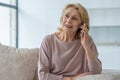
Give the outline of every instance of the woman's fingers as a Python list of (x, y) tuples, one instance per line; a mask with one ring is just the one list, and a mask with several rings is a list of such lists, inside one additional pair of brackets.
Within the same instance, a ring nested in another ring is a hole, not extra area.
[(82, 30), (81, 32), (81, 38), (85, 37), (84, 36), (84, 32)]
[(81, 29), (86, 32), (88, 32), (88, 29), (85, 23), (81, 26)]

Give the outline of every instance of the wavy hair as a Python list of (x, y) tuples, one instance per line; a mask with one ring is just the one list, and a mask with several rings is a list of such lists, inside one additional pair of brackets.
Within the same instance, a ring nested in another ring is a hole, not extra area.
[[(72, 3), (67, 5), (66, 5), (62, 12), (62, 14), (60, 18), (60, 23), (62, 23), (64, 14), (67, 9), (71, 7), (73, 7), (79, 12), (81, 20), (81, 24), (87, 23), (86, 24), (86, 25), (89, 31), (89, 16), (87, 11), (86, 8), (79, 3)], [(75, 38), (79, 38), (79, 33), (78, 30), (75, 36), (77, 37)], [(61, 26), (58, 30), (61, 32), (62, 31), (63, 31)]]

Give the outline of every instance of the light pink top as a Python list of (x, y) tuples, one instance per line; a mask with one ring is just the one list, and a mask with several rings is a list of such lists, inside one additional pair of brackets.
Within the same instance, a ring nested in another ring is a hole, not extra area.
[[(39, 56), (38, 71), (39, 80), (62, 80), (63, 76), (73, 76), (81, 73), (88, 72), (89, 72), (88, 63), (85, 52), (85, 51), (82, 46), (80, 42), (80, 39), (75, 40), (71, 42), (65, 42), (61, 41), (56, 37), (55, 32), (54, 34), (48, 35), (44, 38), (41, 44)], [(96, 57), (98, 57), (98, 53), (95, 45), (92, 39), (91, 40), (91, 48), (94, 53), (95, 53)], [(97, 67), (93, 70), (96, 70), (93, 72), (100, 70), (99, 68), (101, 68), (101, 64), (95, 64), (89, 63), (90, 64)], [(98, 58), (98, 62), (101, 63), (99, 59)]]

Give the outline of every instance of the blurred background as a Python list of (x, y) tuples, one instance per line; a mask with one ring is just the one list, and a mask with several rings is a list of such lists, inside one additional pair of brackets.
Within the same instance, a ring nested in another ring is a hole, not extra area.
[(53, 1), (47, 0), (0, 0), (0, 43), (3, 44), (8, 45), (19, 48), (39, 48), (42, 40), (47, 34), (51, 34), (57, 31), (58, 26), (59, 28), (60, 22), (60, 18), (62, 10), (66, 4), (76, 2), (74, 3), (78, 2), (82, 4), (83, 6), (87, 8), (90, 19), (90, 30), (89, 32), (95, 42), (96, 45), (99, 53), (99, 57), (102, 62), (103, 69), (115, 69), (120, 70), (120, 36), (119, 38), (120, 32), (120, 0), (51, 0)]

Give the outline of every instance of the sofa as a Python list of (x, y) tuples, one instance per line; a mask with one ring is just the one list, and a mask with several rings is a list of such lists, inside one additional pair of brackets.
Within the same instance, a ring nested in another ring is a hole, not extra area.
[[(17, 48), (6, 45), (0, 44), (0, 80), (38, 80), (37, 69), (38, 58), (39, 52), (39, 48), (34, 48), (30, 49), (26, 48), (21, 48), (17, 49)], [(77, 79), (75, 80), (120, 80), (120, 71), (118, 70), (103, 69), (102, 73), (101, 74), (91, 75), (84, 76)]]

